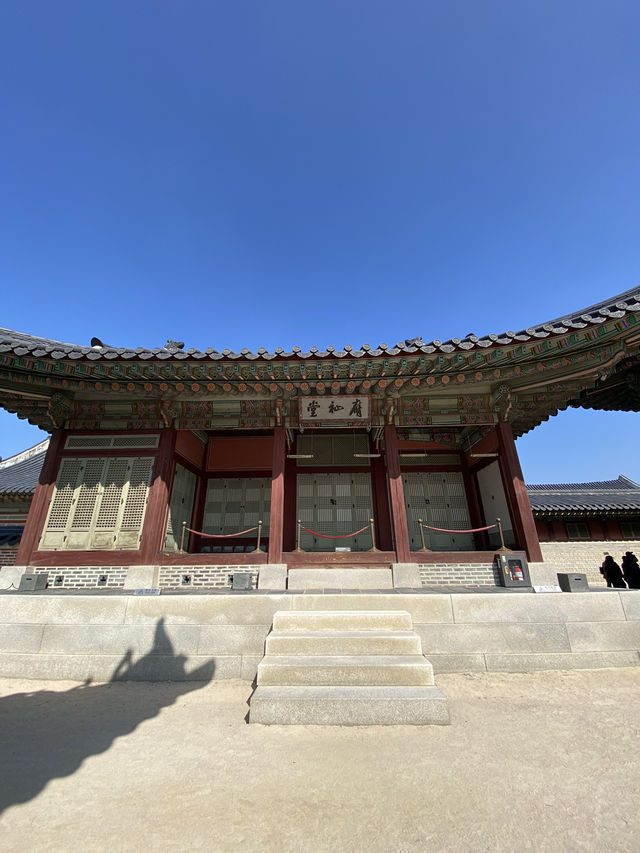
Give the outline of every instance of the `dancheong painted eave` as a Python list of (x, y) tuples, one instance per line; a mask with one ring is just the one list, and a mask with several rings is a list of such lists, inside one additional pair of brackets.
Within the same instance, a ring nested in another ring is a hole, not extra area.
[(152, 349), (108, 346), (94, 337), (93, 344), (86, 346), (61, 342), (6, 329), (0, 329), (0, 353), (8, 352), (36, 357), (50, 357), (54, 359), (121, 360), (173, 359), (178, 360), (271, 360), (355, 358), (394, 356), (462, 352), (522, 344), (596, 327), (611, 319), (621, 319), (640, 312), (640, 288), (634, 288), (609, 299), (571, 314), (515, 332), (507, 331), (500, 334), (488, 334), (480, 337), (473, 334), (443, 342), (437, 339), (425, 344), (421, 337), (411, 338), (392, 346), (382, 343), (375, 347), (365, 343), (358, 348), (346, 345), (340, 350), (330, 346), (323, 350), (312, 346), (307, 353), (295, 346), (289, 351), (277, 346), (273, 352), (259, 347), (256, 352), (243, 348), (239, 353), (226, 349), (219, 351), (211, 347), (202, 351), (192, 348), (185, 349), (181, 342), (168, 341), (165, 346)]
[(569, 406), (611, 410), (640, 411), (640, 292), (637, 288), (573, 314), (516, 332), (425, 343), (418, 337), (392, 347), (369, 347), (300, 351), (228, 351), (186, 349), (174, 340), (157, 349), (110, 348), (94, 337), (89, 346), (67, 344), (0, 329), (0, 406), (45, 430), (146, 429), (270, 429), (276, 426), (299, 427), (303, 398), (318, 396), (367, 396), (370, 427), (393, 425), (406, 429), (456, 431), (456, 445), (469, 447), (481, 440), (485, 431), (500, 421), (509, 421), (516, 438)]

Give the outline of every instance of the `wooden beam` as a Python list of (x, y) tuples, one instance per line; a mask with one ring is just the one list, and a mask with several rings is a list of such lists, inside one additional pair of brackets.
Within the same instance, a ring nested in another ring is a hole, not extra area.
[(511, 425), (507, 422), (500, 422), (496, 427), (499, 451), (499, 462), (502, 479), (514, 531), (517, 540), (521, 548), (527, 552), (528, 559), (533, 562), (539, 562), (543, 560), (536, 527), (513, 436)]
[(60, 457), (66, 434), (63, 429), (53, 431), (27, 518), (17, 553), (15, 563), (19, 566), (29, 566), (33, 558), (33, 553), (37, 548), (53, 493), (60, 461)]
[(156, 564), (157, 556), (163, 548), (170, 498), (170, 490), (174, 467), (174, 452), (177, 434), (176, 429), (168, 428), (160, 432), (159, 444), (155, 462), (152, 482), (149, 492), (148, 500), (141, 537), (140, 548), (141, 564), (146, 565)]
[(284, 513), (284, 488), (286, 453), (286, 435), (284, 426), (276, 426), (274, 432), (270, 514), (269, 545), (268, 555), (270, 563), (282, 563), (282, 558)]
[(392, 520), (395, 542), (396, 558), (398, 562), (410, 562), (410, 551), (406, 510), (399, 458), (396, 426), (385, 426), (384, 431), (385, 437), (386, 457)]

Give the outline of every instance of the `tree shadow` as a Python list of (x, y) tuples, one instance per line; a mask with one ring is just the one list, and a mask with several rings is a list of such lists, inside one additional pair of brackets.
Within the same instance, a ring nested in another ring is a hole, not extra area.
[[(130, 734), (143, 722), (158, 715), (162, 708), (172, 705), (180, 696), (203, 687), (213, 678), (214, 664), (212, 660), (189, 672), (185, 670), (186, 656), (174, 654), (173, 646), (165, 630), (164, 619), (160, 619), (156, 626), (153, 648), (134, 663), (131, 648), (127, 651), (113, 672), (110, 682), (92, 685), (90, 680), (67, 691), (42, 690), (11, 695), (0, 700), (0, 813), (10, 806), (29, 801), (42, 791), (50, 780), (71, 775), (80, 767), (86, 758), (106, 752), (117, 738)], [(130, 681), (145, 681), (159, 677), (166, 680), (144, 685), (123, 684)]]

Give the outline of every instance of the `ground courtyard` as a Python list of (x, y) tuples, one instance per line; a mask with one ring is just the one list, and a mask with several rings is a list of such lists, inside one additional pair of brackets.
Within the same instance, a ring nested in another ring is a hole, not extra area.
[(68, 682), (0, 680), (0, 827), (3, 850), (200, 850), (231, 851), (596, 850), (637, 851), (640, 834), (640, 761), (640, 668), (564, 672), (441, 674), (437, 682), (450, 699), (451, 727), (267, 727), (245, 724), (249, 682), (80, 684)]

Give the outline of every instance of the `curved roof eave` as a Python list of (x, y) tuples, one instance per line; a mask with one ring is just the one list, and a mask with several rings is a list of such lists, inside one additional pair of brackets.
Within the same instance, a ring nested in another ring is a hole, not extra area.
[(563, 335), (573, 330), (582, 330), (599, 325), (610, 319), (621, 319), (627, 314), (640, 312), (640, 289), (636, 287), (588, 308), (517, 332), (509, 331), (480, 337), (470, 334), (463, 338), (453, 338), (444, 342), (437, 339), (425, 344), (420, 337), (405, 340), (391, 347), (383, 343), (375, 347), (365, 344), (358, 348), (346, 345), (340, 351), (330, 346), (324, 351), (312, 346), (308, 353), (295, 346), (289, 352), (278, 346), (272, 353), (261, 347), (256, 353), (244, 348), (238, 353), (225, 349), (220, 352), (212, 348), (201, 351), (193, 348), (183, 349), (183, 345), (168, 340), (166, 346), (150, 349), (142, 348), (112, 347), (99, 342), (91, 346), (65, 343), (6, 329), (0, 329), (0, 353), (11, 352), (19, 356), (50, 357), (54, 359), (119, 360), (151, 359), (168, 360), (270, 360), (356, 358), (442, 353), (465, 352), (475, 349), (486, 349), (535, 341), (556, 335)]

